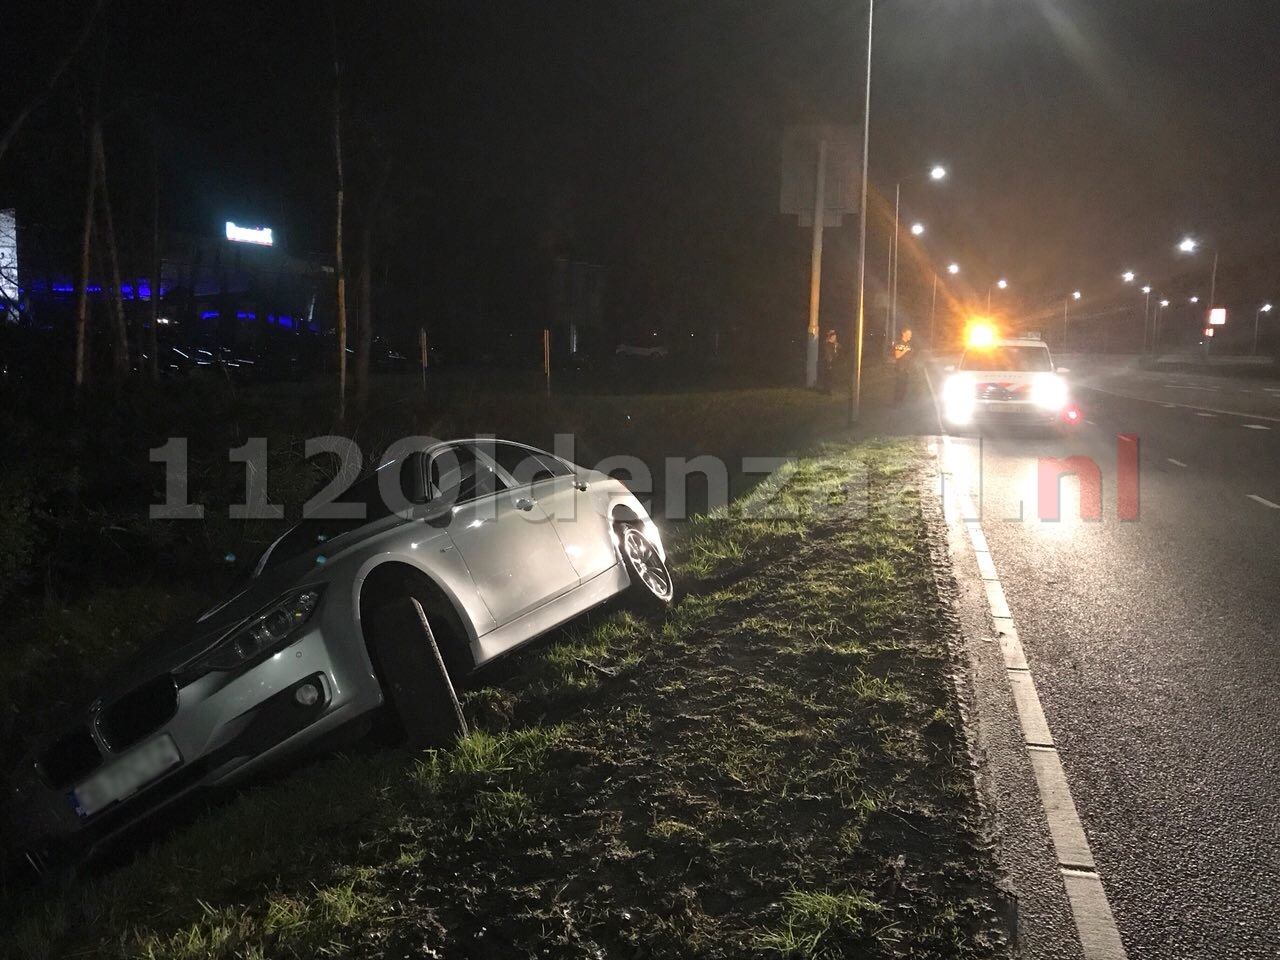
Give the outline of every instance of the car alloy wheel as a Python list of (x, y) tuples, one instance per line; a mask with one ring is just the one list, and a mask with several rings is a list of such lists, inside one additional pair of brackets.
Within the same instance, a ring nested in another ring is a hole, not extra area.
[(672, 580), (666, 564), (654, 546), (638, 527), (626, 526), (623, 532), (623, 552), (633, 577), (645, 588), (652, 597), (665, 603), (671, 600), (674, 592)]

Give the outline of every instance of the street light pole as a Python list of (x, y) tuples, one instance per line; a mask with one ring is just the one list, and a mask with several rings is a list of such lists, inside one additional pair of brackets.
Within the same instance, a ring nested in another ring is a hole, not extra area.
[(859, 239), (858, 298), (855, 343), (855, 362), (850, 396), (849, 419), (850, 426), (857, 422), (860, 412), (861, 374), (865, 320), (865, 260), (869, 143), (869, 128), (871, 97), (871, 83), (874, 0), (869, 0), (867, 24), (865, 96), (864, 111)]
[(1272, 309), (1272, 304), (1268, 302), (1259, 307), (1255, 314), (1255, 323), (1252, 354), (1256, 356), (1258, 352), (1259, 332), (1259, 327), (1260, 317), (1262, 313), (1269, 313)]
[(935, 343), (935, 325), (938, 277), (938, 273), (935, 268), (933, 275), (932, 294), (929, 331), (929, 349), (932, 351), (936, 350)]
[(1144, 341), (1143, 348), (1145, 354), (1149, 349), (1149, 330), (1151, 325), (1150, 318), (1150, 299), (1151, 289), (1150, 285), (1146, 285), (1143, 289), (1145, 298), (1144, 305)]
[(896, 331), (896, 264), (898, 252), (898, 239), (900, 208), (900, 181), (895, 186), (895, 207), (893, 228), (889, 248), (889, 263), (886, 287), (886, 321), (885, 328), (886, 356), (890, 355)]
[(1211, 287), (1208, 307), (1211, 311), (1216, 305), (1216, 276), (1218, 269), (1219, 253), (1215, 248), (1214, 258), (1211, 276)]

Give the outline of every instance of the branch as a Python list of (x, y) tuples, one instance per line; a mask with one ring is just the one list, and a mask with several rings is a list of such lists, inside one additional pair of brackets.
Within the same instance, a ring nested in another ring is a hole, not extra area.
[(45, 88), (36, 94), (19, 112), (10, 123), (0, 140), (0, 159), (2, 159), (16, 134), (30, 115), (53, 91), (62, 77), (89, 39), (93, 31), (93, 27), (106, 5), (107, 0), (96, 0), (94, 5), (75, 43), (65, 56), (56, 66)]

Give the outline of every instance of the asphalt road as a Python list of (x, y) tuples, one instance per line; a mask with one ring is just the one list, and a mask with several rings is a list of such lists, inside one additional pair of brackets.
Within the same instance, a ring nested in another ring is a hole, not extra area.
[[(960, 454), (971, 471), (981, 464), (981, 521), (1126, 948), (1131, 958), (1280, 958), (1280, 505), (1280, 394), (1261, 385), (1174, 375), (1143, 376), (1142, 401), (1102, 390), (1134, 393), (1132, 376), (1112, 371), (1075, 390), (1086, 420), (1069, 439), (1012, 434), (963, 439)], [(1037, 457), (1093, 457), (1103, 476), (1103, 520), (1080, 521), (1075, 479), (1064, 479), (1061, 521), (1038, 520)], [(1140, 515), (1135, 521), (1117, 517), (1117, 435), (1138, 436)], [(1196, 410), (1195, 406), (1248, 411), (1250, 418)]]

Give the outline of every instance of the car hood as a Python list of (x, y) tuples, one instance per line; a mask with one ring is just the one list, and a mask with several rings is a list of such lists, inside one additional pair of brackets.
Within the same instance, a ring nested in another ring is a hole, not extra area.
[(100, 687), (95, 698), (105, 703), (115, 699), (142, 683), (161, 674), (175, 671), (207, 651), (243, 622), (286, 593), (321, 581), (313, 556), (307, 555), (266, 571), (198, 615), (178, 622), (143, 643), (138, 651), (112, 671)]

